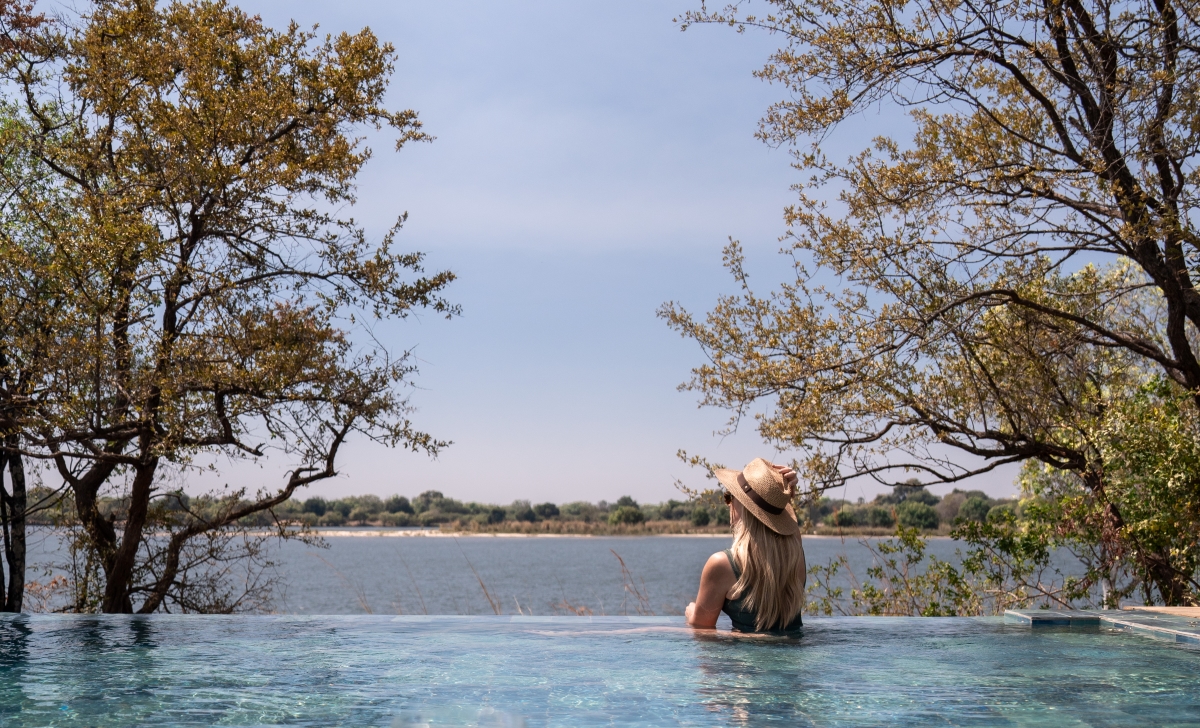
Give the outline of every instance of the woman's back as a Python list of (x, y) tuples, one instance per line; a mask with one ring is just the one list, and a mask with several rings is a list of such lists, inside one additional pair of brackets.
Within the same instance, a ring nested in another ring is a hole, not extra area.
[[(778, 634), (791, 635), (798, 633), (802, 627), (802, 615), (798, 612), (784, 627), (759, 630), (757, 626), (757, 613), (746, 604), (746, 599), (744, 594), (732, 599), (726, 599), (721, 611), (730, 617), (734, 630), (748, 633), (763, 632), (771, 634)], [(741, 579), (741, 570), (736, 562), (731, 549), (726, 549), (722, 552), (726, 556), (733, 571), (735, 579)]]

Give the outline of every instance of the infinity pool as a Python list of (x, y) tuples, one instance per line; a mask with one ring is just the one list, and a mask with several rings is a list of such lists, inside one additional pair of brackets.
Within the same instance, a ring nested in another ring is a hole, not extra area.
[(215, 617), (193, 616), (112, 617), (19, 615), (0, 619), (0, 724), (26, 726), (306, 725), (317, 726), (461, 726), (710, 725), (869, 726), (873, 725), (1066, 726), (1200, 725), (1200, 651), (1109, 629), (1031, 628), (994, 619), (834, 618), (809, 620), (800, 640), (697, 636), (677, 618), (600, 617)]

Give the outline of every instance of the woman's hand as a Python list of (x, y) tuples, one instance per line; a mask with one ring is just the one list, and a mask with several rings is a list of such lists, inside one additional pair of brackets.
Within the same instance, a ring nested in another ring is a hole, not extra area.
[(795, 487), (798, 482), (798, 473), (793, 469), (787, 466), (770, 463), (771, 467), (781, 474), (785, 480), (785, 485)]

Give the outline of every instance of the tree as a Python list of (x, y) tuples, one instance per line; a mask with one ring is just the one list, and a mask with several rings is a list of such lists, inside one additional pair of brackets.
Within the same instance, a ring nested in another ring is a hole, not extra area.
[[(52, 289), (67, 292), (38, 336), (11, 343), (10, 360), (42, 362), (27, 412), (7, 420), (7, 430), (21, 435), (21, 455), (48, 461), (69, 487), (87, 545), (96, 555), (103, 581), (102, 612), (205, 608), (186, 595), (188, 568), (205, 569), (205, 558), (188, 564), (188, 549), (286, 501), (298, 488), (335, 475), (339, 449), (351, 435), (434, 454), (446, 444), (412, 427), (402, 388), (414, 369), (406, 353), (394, 355), (364, 329), (372, 319), (403, 318), (422, 306), (450, 316), (457, 310), (439, 296), (453, 274), (421, 275), (422, 254), (391, 251), (398, 225), (374, 246), (358, 224), (333, 212), (354, 203), (354, 178), (370, 155), (356, 129), (389, 126), (398, 134), (397, 146), (425, 139), (414, 111), (391, 112), (382, 106), (394, 50), (367, 31), (322, 38), (293, 24), (279, 32), (221, 1), (174, 2), (160, 7), (147, 0), (98, 2), (72, 26), (63, 24), (22, 37), (32, 50), (9, 59), (5, 69), (44, 191), (24, 195), (25, 209), (44, 210), (48, 193), (67, 201), (68, 219), (42, 228), (37, 273)], [(203, 458), (261, 459), (272, 452), (292, 465), (280, 487), (214, 493), (205, 509), (170, 504), (161, 479), (204, 465)], [(122, 507), (105, 515), (98, 505), (105, 488), (120, 493)], [(277, 519), (277, 536), (290, 536), (287, 520)]]
[[(24, 464), (20, 451), (20, 434), (6, 429), (0, 441), (0, 526), (8, 578), (5, 583), (4, 569), (0, 566), (0, 611), (22, 612), (25, 587), (27, 518), (48, 505), (40, 499), (31, 508), (28, 502)], [(14, 284), (0, 294), (0, 326), (5, 333), (0, 340), (0, 412), (10, 420), (24, 410), (31, 378), (29, 369), (14, 366), (9, 357), (10, 339), (37, 329), (43, 323), (41, 309), (52, 302), (53, 296), (41, 284), (38, 277), (19, 267), (3, 271)], [(25, 38), (46, 24), (45, 16), (34, 13), (33, 5), (10, 0), (0, 0), (0, 56), (13, 57), (29, 51)], [(0, 111), (0, 173), (9, 189), (23, 186), (31, 163), (29, 151), (21, 142), (20, 125), (7, 107)], [(6, 247), (13, 238), (26, 244), (35, 238), (39, 223), (18, 205), (11, 208), (15, 215), (11, 227), (0, 234), (5, 240), (0, 243)], [(3, 482), (5, 468), (10, 474), (11, 490)]]
[[(1080, 476), (1104, 511), (1104, 539), (1115, 547), (1131, 534), (1117, 501), (1108, 497), (1099, 434), (1109, 410), (1157, 372), (1200, 402), (1200, 369), (1196, 354), (1200, 306), (1194, 278), (1200, 270), (1200, 240), (1194, 227), (1198, 108), (1196, 21), (1194, 9), (1171, 2), (970, 3), (807, 0), (801, 4), (779, 0), (765, 16), (744, 15), (739, 5), (688, 14), (685, 23), (715, 22), (776, 32), (785, 42), (758, 75), (789, 90), (791, 97), (768, 110), (759, 135), (770, 143), (795, 146), (796, 166), (807, 174), (797, 203), (785, 213), (798, 280), (765, 299), (754, 294), (742, 269), (740, 247), (731, 242), (726, 261), (743, 288), (740, 295), (724, 298), (702, 324), (674, 305), (662, 311), (671, 324), (700, 343), (711, 360), (692, 379), (708, 403), (732, 409), (735, 421), (761, 398), (775, 404), (758, 422), (766, 440), (801, 450), (816, 492), (854, 477), (886, 479), (891, 472), (916, 471), (934, 482), (956, 482), (1005, 464), (1033, 459)], [(883, 136), (841, 165), (825, 157), (820, 146), (844, 121), (873, 108), (908, 108), (913, 136), (904, 142)], [(1168, 604), (1187, 579), (1164, 556), (1135, 548)]]

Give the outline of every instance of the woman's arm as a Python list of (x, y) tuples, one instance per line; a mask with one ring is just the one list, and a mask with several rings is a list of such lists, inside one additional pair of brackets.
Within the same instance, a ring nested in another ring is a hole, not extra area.
[(714, 628), (725, 602), (726, 594), (736, 581), (729, 561), (724, 553), (716, 553), (711, 556), (706, 563), (701, 575), (699, 591), (696, 600), (688, 605), (685, 611), (685, 616), (688, 624), (696, 628), (709, 629)]

